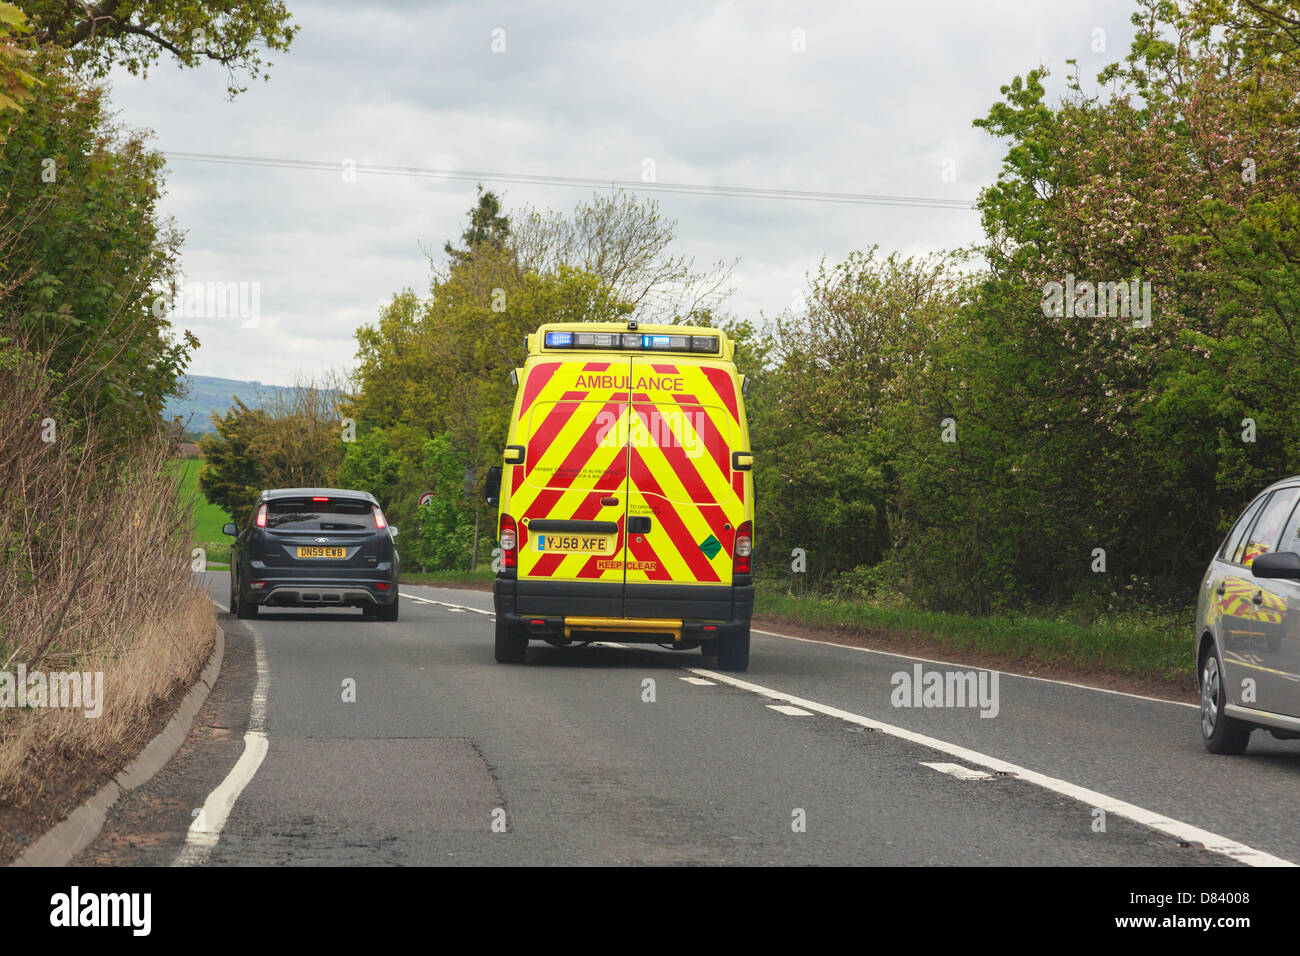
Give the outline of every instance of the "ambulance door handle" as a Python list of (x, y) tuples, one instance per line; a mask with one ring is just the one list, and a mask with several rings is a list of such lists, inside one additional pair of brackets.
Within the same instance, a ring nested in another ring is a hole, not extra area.
[(1223, 597), (1226, 593), (1226, 586), (1221, 582), (1216, 591), (1216, 595)]
[(1256, 591), (1252, 597), (1252, 602), (1256, 605), (1261, 605), (1263, 602), (1263, 598), (1262, 591)]
[(627, 527), (628, 533), (639, 534), (650, 533), (652, 525), (650, 516), (633, 516), (628, 518)]

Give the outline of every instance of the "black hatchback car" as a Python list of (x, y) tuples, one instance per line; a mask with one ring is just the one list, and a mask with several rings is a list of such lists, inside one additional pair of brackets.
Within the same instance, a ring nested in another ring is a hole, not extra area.
[(399, 557), (393, 541), (398, 529), (389, 527), (376, 498), (365, 492), (327, 488), (298, 488), (262, 491), (244, 530), (229, 522), (223, 532), (236, 537), (230, 558), (230, 608), (241, 620), (255, 617), (261, 607), (360, 607), (366, 616), (389, 622), (398, 620)]

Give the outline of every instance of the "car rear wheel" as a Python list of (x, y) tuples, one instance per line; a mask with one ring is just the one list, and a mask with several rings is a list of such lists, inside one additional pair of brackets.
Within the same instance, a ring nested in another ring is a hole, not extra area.
[(746, 671), (749, 661), (750, 639), (750, 628), (747, 626), (742, 630), (722, 635), (715, 639), (716, 643), (716, 651), (719, 669), (731, 671)]
[(378, 605), (375, 610), (378, 620), (385, 622), (396, 622), (398, 619), (398, 598), (395, 593), (392, 604), (385, 605)]
[(232, 568), (229, 604), (231, 612), (235, 614), (238, 619), (245, 620), (257, 617), (258, 609), (256, 605), (243, 600), (233, 570), (233, 561)]
[(1201, 726), (1203, 741), (1208, 751), (1217, 754), (1238, 755), (1246, 750), (1252, 728), (1248, 725), (1227, 716), (1224, 712), (1227, 696), (1221, 662), (1217, 649), (1211, 647), (1202, 665), (1201, 686)]
[(495, 658), (498, 663), (511, 663), (518, 664), (524, 662), (528, 640), (527, 636), (521, 633), (498, 616), (496, 620), (495, 633)]

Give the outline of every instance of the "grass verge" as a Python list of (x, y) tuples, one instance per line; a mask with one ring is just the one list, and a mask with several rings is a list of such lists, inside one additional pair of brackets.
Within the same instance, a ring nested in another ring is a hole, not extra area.
[(788, 624), (930, 650), (930, 656), (942, 657), (959, 651), (1032, 670), (1045, 666), (1155, 681), (1182, 690), (1195, 678), (1191, 657), (1191, 613), (1118, 614), (1089, 622), (1070, 619), (1068, 615), (1003, 614), (980, 617), (874, 604), (819, 595), (792, 595), (761, 586), (757, 590), (755, 616), (770, 625)]
[(475, 571), (465, 571), (403, 572), (400, 579), (403, 584), (441, 586), (450, 586), (490, 591), (495, 574), (491, 569), (490, 564), (485, 564)]

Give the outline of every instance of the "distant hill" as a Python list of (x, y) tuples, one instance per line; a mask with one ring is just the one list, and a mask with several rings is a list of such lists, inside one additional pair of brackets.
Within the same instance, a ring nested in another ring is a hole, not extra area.
[(166, 405), (166, 419), (180, 416), (183, 424), (188, 418), (188, 427), (191, 432), (202, 434), (215, 431), (210, 419), (211, 412), (223, 414), (234, 404), (233, 397), (237, 397), (250, 407), (261, 405), (273, 392), (285, 390), (282, 386), (265, 385), (256, 381), (247, 381), (189, 374), (185, 378), (189, 393), (185, 398), (171, 398)]

